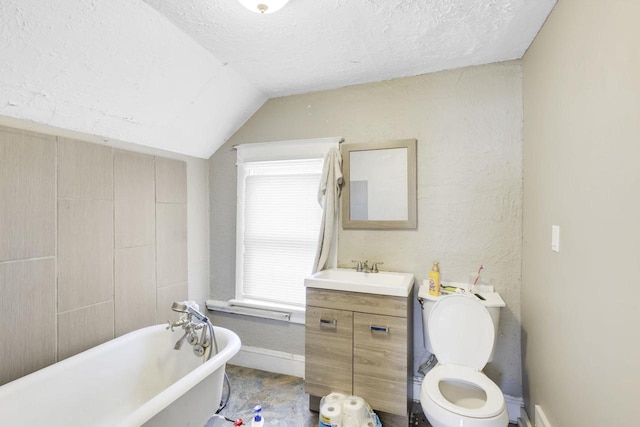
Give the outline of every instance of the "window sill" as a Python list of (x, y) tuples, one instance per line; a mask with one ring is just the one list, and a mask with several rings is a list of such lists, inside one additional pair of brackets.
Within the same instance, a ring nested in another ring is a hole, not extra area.
[(206, 301), (207, 310), (256, 317), (282, 321), (290, 323), (301, 324), (305, 324), (305, 308), (303, 307), (252, 300), (243, 300), (233, 299), (229, 301), (209, 300)]

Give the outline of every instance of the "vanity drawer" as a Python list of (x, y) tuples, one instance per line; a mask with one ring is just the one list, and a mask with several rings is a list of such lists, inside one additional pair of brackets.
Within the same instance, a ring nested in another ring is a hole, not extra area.
[(408, 390), (407, 379), (407, 367), (408, 363), (407, 352), (408, 341), (407, 330), (407, 318), (359, 313), (354, 313), (354, 336), (353, 340), (354, 372), (354, 394), (362, 397), (373, 407), (379, 410), (395, 414), (403, 415), (407, 413)]
[(352, 395), (353, 355), (352, 349), (353, 331), (353, 313), (348, 311), (311, 307), (307, 306), (306, 311), (305, 346), (305, 391), (309, 394), (317, 396), (323, 396), (335, 391)]
[(380, 314), (399, 317), (406, 317), (408, 309), (407, 305), (410, 298), (352, 292), (331, 290), (312, 288), (307, 288), (306, 293), (306, 302), (307, 306), (322, 307), (365, 313)]

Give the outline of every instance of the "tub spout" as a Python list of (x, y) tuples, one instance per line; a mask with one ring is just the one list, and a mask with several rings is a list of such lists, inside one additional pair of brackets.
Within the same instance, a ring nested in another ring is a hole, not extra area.
[(189, 334), (190, 332), (188, 329), (183, 335), (176, 343), (174, 347), (175, 350), (180, 350), (185, 340)]

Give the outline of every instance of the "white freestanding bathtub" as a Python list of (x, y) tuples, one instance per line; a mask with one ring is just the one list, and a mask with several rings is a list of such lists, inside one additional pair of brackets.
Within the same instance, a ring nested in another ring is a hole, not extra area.
[(180, 351), (174, 350), (174, 345), (184, 332), (180, 327), (172, 333), (161, 324), (132, 332), (9, 383), (0, 388), (0, 426), (31, 426), (81, 427), (88, 426), (132, 426), (203, 427), (220, 405), (225, 364), (240, 349), (240, 339), (232, 331), (219, 327), (214, 327), (219, 349), (219, 353), (203, 364), (203, 358), (194, 355), (192, 346), (185, 342)]

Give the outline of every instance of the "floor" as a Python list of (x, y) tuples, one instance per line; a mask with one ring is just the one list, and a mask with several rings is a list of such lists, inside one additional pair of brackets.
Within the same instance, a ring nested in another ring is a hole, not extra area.
[[(318, 414), (310, 411), (308, 407), (308, 396), (304, 391), (304, 381), (300, 378), (231, 365), (227, 365), (227, 372), (231, 386), (231, 395), (226, 407), (219, 414), (231, 420), (242, 418), (245, 424), (250, 425), (253, 407), (258, 404), (262, 405), (265, 425), (271, 427), (307, 427), (318, 426)], [(430, 427), (422, 412), (419, 404), (415, 404), (411, 416), (410, 427)], [(205, 427), (231, 427), (233, 423), (220, 418), (211, 418)]]
[[(269, 427), (313, 427), (318, 426), (318, 414), (308, 410), (308, 396), (304, 391), (304, 381), (300, 378), (231, 365), (227, 365), (226, 370), (231, 386), (231, 395), (225, 408), (221, 410), (219, 415), (228, 418), (231, 422), (221, 418), (213, 418), (208, 421), (205, 427), (233, 427), (233, 421), (241, 417), (245, 425), (250, 425), (254, 406), (258, 404), (262, 405), (265, 425)], [(415, 402), (411, 410), (409, 427), (431, 427), (422, 411), (420, 404)], [(508, 427), (516, 427), (515, 423)], [(223, 394), (227, 390), (226, 385)]]

